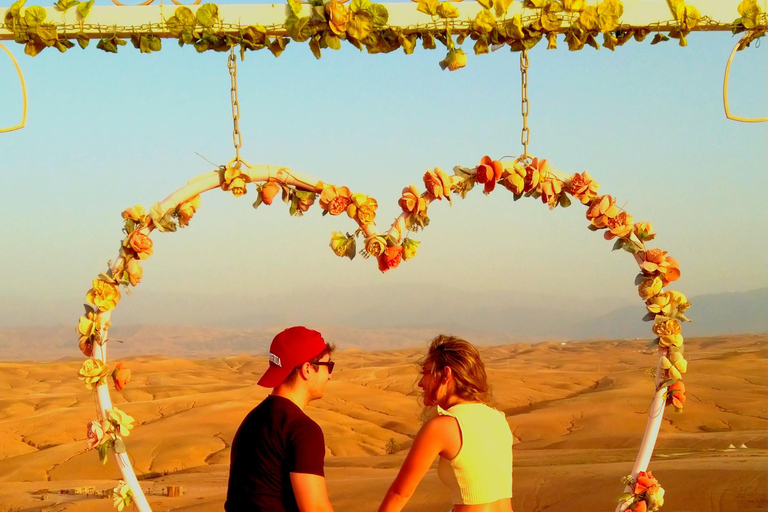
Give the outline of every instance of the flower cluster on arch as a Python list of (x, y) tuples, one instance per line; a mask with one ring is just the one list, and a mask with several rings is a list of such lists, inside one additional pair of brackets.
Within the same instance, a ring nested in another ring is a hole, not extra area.
[(630, 475), (623, 478), (621, 482), (630, 487), (630, 491), (623, 494), (618, 498), (619, 506), (617, 510), (623, 510), (627, 512), (656, 512), (663, 507), (665, 491), (651, 472), (640, 471), (635, 479)]

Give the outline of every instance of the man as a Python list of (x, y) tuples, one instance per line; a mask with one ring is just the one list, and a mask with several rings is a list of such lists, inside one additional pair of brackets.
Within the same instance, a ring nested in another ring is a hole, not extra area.
[(298, 326), (289, 328), (276, 335), (270, 346), (269, 367), (258, 382), (261, 386), (273, 388), (272, 393), (246, 416), (233, 439), (229, 480), (225, 510), (229, 512), (334, 512), (328, 497), (324, 474), (325, 443), (321, 427), (303, 412), (309, 401), (321, 398), (334, 366), (331, 355), (335, 347), (326, 343), (319, 332)]

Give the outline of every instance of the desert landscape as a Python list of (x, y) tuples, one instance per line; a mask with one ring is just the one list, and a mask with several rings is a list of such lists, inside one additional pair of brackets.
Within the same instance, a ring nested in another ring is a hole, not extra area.
[[(516, 441), (514, 455), (514, 508), (515, 512), (612, 510), (623, 487), (619, 479), (630, 472), (646, 423), (653, 387), (654, 354), (646, 350), (649, 340), (523, 343), (482, 348), (493, 386), (495, 406), (505, 412)], [(668, 407), (650, 469), (667, 492), (664, 511), (765, 511), (768, 503), (768, 341), (765, 334), (685, 339), (688, 363), (686, 410), (678, 414)], [(241, 420), (268, 392), (255, 384), (266, 366), (265, 356), (241, 355), (198, 359), (134, 356), (122, 359), (133, 371), (133, 381), (121, 392), (112, 392), (113, 402), (136, 419), (137, 425), (126, 440), (129, 453), (154, 511), (204, 512), (222, 510), (227, 480), (230, 442)], [(76, 377), (82, 360), (0, 363), (0, 512), (112, 511), (112, 501), (98, 494), (115, 486), (120, 474), (112, 458), (102, 466), (95, 451), (85, 451), (86, 423), (95, 418), (95, 398)], [(324, 398), (309, 405), (307, 412), (322, 425), (327, 443), (326, 472), (331, 499), (337, 511), (374, 511), (393, 479), (420, 424), (415, 362), (426, 349), (422, 347), (392, 351), (369, 352), (354, 348), (336, 351), (336, 369)], [(405, 510), (444, 512), (450, 507), (449, 497), (432, 469)], [(182, 494), (173, 498), (160, 495), (170, 486), (178, 486)], [(79, 488), (88, 491), (84, 495), (64, 494), (60, 491)], [(399, 449), (393, 455), (386, 452), (393, 439)]]

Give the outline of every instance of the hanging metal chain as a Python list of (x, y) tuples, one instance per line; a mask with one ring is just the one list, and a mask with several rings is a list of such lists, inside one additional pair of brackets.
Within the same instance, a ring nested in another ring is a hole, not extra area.
[(231, 98), (233, 122), (234, 127), (233, 134), (233, 142), (236, 152), (235, 163), (240, 162), (240, 149), (242, 145), (242, 139), (239, 127), (239, 122), (240, 112), (238, 100), (237, 73), (237, 61), (234, 48), (232, 47), (228, 61), (228, 67), (231, 79)]
[(521, 88), (522, 93), (521, 110), (523, 122), (521, 137), (521, 142), (524, 149), (523, 154), (521, 158), (528, 156), (528, 146), (530, 138), (530, 131), (528, 126), (529, 101), (527, 96), (528, 82), (528, 70), (529, 62), (527, 50), (523, 50), (520, 54)]

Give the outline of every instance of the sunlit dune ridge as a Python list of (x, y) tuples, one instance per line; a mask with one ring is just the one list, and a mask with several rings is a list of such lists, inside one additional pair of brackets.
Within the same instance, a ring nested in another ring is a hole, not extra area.
[[(520, 344), (482, 348), (490, 375), (496, 407), (505, 412), (515, 438), (514, 505), (515, 512), (612, 510), (623, 487), (618, 480), (630, 471), (645, 425), (654, 385), (651, 370), (656, 360), (646, 340)], [(650, 469), (667, 491), (665, 511), (765, 511), (767, 501), (768, 383), (768, 343), (764, 334), (685, 340), (690, 372), (685, 377), (688, 398), (683, 414), (667, 410)], [(239, 356), (193, 360), (133, 356), (123, 362), (133, 370), (133, 381), (121, 392), (112, 392), (113, 403), (136, 419), (137, 425), (127, 439), (128, 450), (145, 489), (156, 493), (168, 485), (182, 485), (182, 497), (149, 496), (154, 510), (222, 511), (228, 467), (230, 442), (241, 420), (269, 392), (255, 384), (267, 365), (265, 357)], [(77, 379), (78, 361), (39, 363), (0, 363), (0, 511), (110, 511), (112, 502), (98, 497), (57, 494), (59, 490), (92, 485), (98, 490), (114, 487), (120, 473), (111, 459), (102, 467), (95, 451), (85, 451), (86, 423), (95, 418), (95, 398)], [(322, 425), (326, 437), (328, 486), (336, 510), (375, 511), (421, 423), (416, 388), (417, 362), (425, 348), (370, 353), (355, 348), (334, 353), (337, 366), (323, 399), (310, 404), (306, 412)], [(405, 510), (444, 512), (451, 507), (448, 495), (432, 469)], [(392, 439), (401, 449), (392, 456), (385, 449)]]

